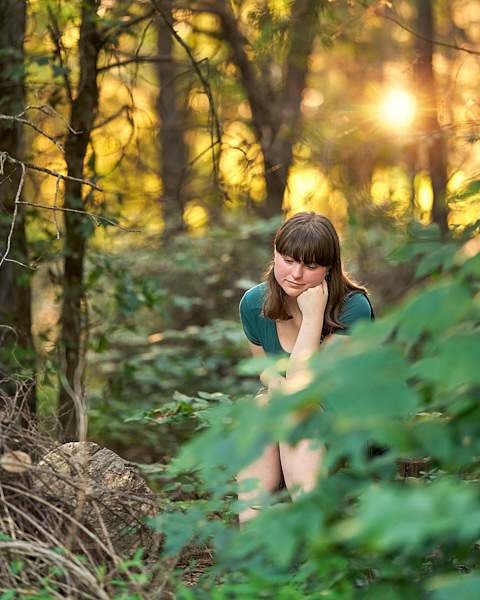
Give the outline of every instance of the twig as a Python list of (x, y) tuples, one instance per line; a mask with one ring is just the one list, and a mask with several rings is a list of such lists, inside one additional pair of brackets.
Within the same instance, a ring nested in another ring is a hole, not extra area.
[[(7, 249), (0, 259), (0, 267), (6, 262), (11, 262), (32, 270), (36, 269), (19, 261), (8, 258), (11, 247), (12, 238), (18, 213), (18, 205), (24, 205), (54, 211), (55, 226), (58, 240), (60, 237), (60, 233), (57, 218), (57, 211), (71, 212), (85, 215), (90, 217), (94, 222), (97, 227), (103, 222), (107, 223), (118, 228), (127, 233), (139, 233), (139, 230), (128, 229), (122, 226), (117, 222), (106, 217), (84, 210), (60, 207), (57, 204), (60, 181), (74, 181), (88, 186), (97, 191), (103, 192), (103, 189), (90, 181), (65, 175), (49, 169), (21, 161), (13, 158), (6, 151), (0, 152), (0, 175), (4, 175), (4, 166), (6, 162), (21, 166), (22, 172), (14, 203), (14, 209), (10, 231), (7, 240)], [(48, 174), (57, 180), (53, 207), (24, 201), (21, 201), (20, 198), (23, 187), (27, 168)]]
[[(2, 491), (2, 503), (8, 515), (11, 511), (17, 514), (17, 521), (20, 516), (25, 525), (27, 523), (32, 524), (37, 533), (42, 533), (46, 541), (49, 540), (54, 548), (58, 543), (58, 541), (54, 535), (43, 525), (30, 514), (21, 507), (8, 501), (4, 496), (3, 491), (3, 483), (0, 487)], [(13, 462), (4, 461), (3, 465), (10, 465), (17, 466), (19, 461), (11, 461)], [(16, 532), (14, 531), (11, 536), (12, 539), (17, 539)], [(28, 495), (26, 491), (21, 489), (22, 496), (26, 496)], [(39, 498), (32, 495), (30, 495), (35, 500), (33, 501), (38, 502)], [(17, 493), (21, 490), (18, 488), (14, 488)], [(9, 520), (13, 521), (10, 516)]]
[(60, 183), (61, 179), (60, 177), (57, 177), (55, 193), (54, 200), (54, 219), (56, 230), (57, 236), (56, 234), (57, 240), (60, 239), (60, 234), (58, 222), (57, 217), (57, 203), (59, 188)]
[[(25, 165), (22, 162), (22, 173), (21, 178), (16, 194), (14, 204), (14, 210), (11, 224), (9, 233), (7, 239), (7, 245), (6, 250), (0, 260), (0, 268), (7, 258), (11, 248), (11, 243), (15, 226), (17, 216), (18, 212), (19, 199), (22, 191), (25, 177), (26, 169)], [(3, 174), (3, 166), (4, 162), (3, 157), (4, 153), (2, 153), (1, 164), (1, 169), (0, 173)]]
[(96, 225), (96, 226), (100, 226), (99, 221), (104, 221), (113, 226), (117, 227), (123, 231), (129, 233), (140, 233), (140, 230), (127, 229), (115, 221), (106, 217), (93, 213), (84, 210), (60, 207), (55, 207), (22, 201), (20, 201), (17, 203), (37, 208), (56, 211), (71, 212), (76, 213), (83, 214), (92, 218)]
[[(1, 152), (2, 164), (3, 165), (5, 161), (11, 163), (15, 165), (21, 165), (29, 169), (30, 169), (45, 173), (54, 177), (58, 177), (63, 180), (74, 181), (81, 183), (82, 185), (86, 185), (97, 191), (103, 192), (104, 190), (92, 182), (90, 181), (61, 174), (52, 170), (29, 163), (24, 162), (13, 158), (6, 152)], [(0, 174), (3, 174), (3, 170), (4, 169), (0, 170)]]
[(56, 145), (63, 154), (65, 154), (65, 151), (61, 144), (51, 136), (29, 120), (21, 118), (17, 116), (11, 116), (0, 114), (0, 120), (12, 121), (15, 122), (30, 126), (31, 128), (51, 141)]
[[(54, 504), (38, 494), (34, 494), (25, 490), (22, 490), (22, 497), (29, 498), (37, 504), (43, 505), (63, 519), (69, 520), (70, 522), (74, 520), (74, 517)], [(87, 537), (99, 547), (114, 563), (118, 564), (118, 557), (113, 553), (112, 555), (110, 549), (103, 543), (101, 539), (80, 522), (76, 522), (76, 527)], [(2, 488), (13, 493), (18, 493), (18, 487), (2, 483)], [(70, 479), (64, 476), (63, 480), (69, 483), (73, 486)], [(38, 470), (44, 473), (49, 473), (51, 472), (43, 468)], [(55, 546), (62, 545), (56, 540)], [(60, 474), (55, 473), (56, 477), (60, 478)]]
[(78, 577), (79, 581), (83, 581), (103, 600), (109, 600), (109, 597), (95, 577), (90, 571), (87, 566), (82, 564), (74, 555), (63, 556), (54, 550), (49, 549), (42, 545), (37, 543), (31, 543), (18, 540), (19, 541), (0, 541), (0, 553), (4, 553), (8, 556), (15, 556), (34, 557), (38, 560), (55, 565), (64, 573), (72, 573)]
[(387, 15), (385, 12), (379, 12), (379, 16), (394, 23), (414, 37), (420, 39), (433, 45), (444, 47), (474, 55), (480, 55), (480, 51), (474, 50), (455, 44), (444, 42), (430, 38), (421, 34), (400, 21), (398, 18)]
[(37, 110), (49, 116), (54, 116), (60, 119), (72, 133), (77, 134), (81, 133), (74, 130), (74, 129), (65, 117), (64, 117), (50, 105), (45, 105), (41, 104), (43, 105), (37, 106), (32, 105), (27, 107), (15, 116), (20, 117), (26, 114), (27, 111), (32, 110)]
[(56, 16), (52, 6), (49, 5), (47, 8), (49, 16), (49, 22), (47, 25), (47, 30), (50, 34), (51, 40), (55, 47), (54, 56), (57, 56), (61, 67), (63, 68), (62, 73), (62, 77), (64, 81), (69, 100), (71, 105), (73, 98), (73, 93), (70, 79), (68, 75), (68, 70), (64, 68), (65, 66), (63, 55), (65, 52), (65, 48), (62, 41), (62, 37)]
[[(151, 0), (151, 2), (157, 12), (161, 15), (171, 34), (184, 49), (195, 71), (201, 82), (209, 103), (212, 127), (211, 132), (211, 144), (213, 163), (214, 179), (219, 190), (220, 190), (219, 169), (218, 160), (214, 150), (221, 139), (221, 131), (218, 117), (215, 109), (212, 92), (209, 82), (204, 76), (200, 68), (199, 64), (194, 57), (191, 49), (176, 31), (163, 8), (159, 4), (157, 0)], [(217, 139), (214, 139), (214, 132)]]
[(18, 344), (18, 337), (19, 339), (18, 331), (13, 327), (9, 325), (5, 324), (0, 324), (0, 331), (2, 331), (0, 338), (2, 348), (3, 346), (3, 340), (7, 337), (8, 333), (12, 334), (15, 338), (13, 345), (13, 348), (9, 351), (11, 352), (11, 356), (14, 360), (17, 365), (21, 370), (23, 366), (17, 357), (16, 353)]
[(110, 70), (116, 67), (121, 67), (126, 66), (133, 63), (137, 64), (152, 63), (171, 62), (171, 58), (158, 56), (153, 58), (144, 56), (136, 56), (136, 57), (119, 61), (113, 63), (109, 63), (101, 67), (99, 67), (98, 71), (101, 72), (106, 70)]
[(86, 441), (88, 425), (87, 404), (82, 383), (84, 369), (84, 365), (80, 364), (75, 368), (73, 387), (70, 384), (66, 375), (66, 361), (65, 350), (63, 349), (61, 356), (61, 361), (60, 380), (64, 388), (70, 397), (74, 406), (76, 416), (76, 420), (78, 424), (77, 431), (78, 441), (82, 442)]

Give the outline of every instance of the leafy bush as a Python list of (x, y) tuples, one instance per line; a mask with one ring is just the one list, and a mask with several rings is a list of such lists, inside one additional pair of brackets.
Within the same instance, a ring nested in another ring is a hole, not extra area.
[[(210, 426), (186, 445), (174, 462), (176, 473), (191, 473), (201, 480), (202, 497), (190, 510), (173, 511), (159, 517), (153, 525), (166, 533), (166, 553), (175, 554), (191, 539), (210, 544), (216, 553), (215, 566), (202, 584), (191, 591), (179, 589), (177, 598), (339, 598), (401, 598), (441, 600), (455, 596), (476, 600), (480, 578), (477, 568), (480, 527), (479, 457), (480, 453), (480, 304), (480, 238), (442, 243), (434, 239), (430, 229), (418, 232), (416, 244), (396, 255), (394, 259), (417, 257), (419, 274), (433, 274), (390, 313), (372, 323), (359, 323), (348, 338), (338, 339), (311, 361), (311, 383), (288, 394), (280, 389), (269, 405), (259, 407), (246, 397), (210, 410)], [(312, 492), (291, 503), (282, 496), (240, 531), (230, 525), (230, 511), (238, 512), (241, 507), (236, 499), (235, 473), (258, 456), (267, 443), (282, 440), (294, 443), (307, 437), (327, 444), (326, 473)], [(400, 458), (430, 457), (430, 468), (420, 479), (400, 478), (397, 465)], [(372, 443), (384, 450), (371, 457), (365, 448)], [(243, 372), (251, 373), (257, 367), (248, 362)]]
[(177, 395), (196, 397), (200, 389), (210, 394), (218, 391), (231, 396), (252, 392), (257, 385), (257, 378), (240, 377), (236, 370), (238, 362), (247, 356), (248, 348), (238, 319), (238, 303), (245, 290), (259, 281), (270, 254), (272, 232), (278, 227), (278, 220), (215, 229), (201, 238), (180, 236), (166, 248), (153, 239), (144, 247), (132, 250), (127, 254), (113, 256), (99, 253), (93, 257), (88, 280), (92, 310), (89, 361), (89, 421), (91, 438), (129, 458), (141, 462), (152, 462), (173, 455), (196, 426), (181, 418), (165, 421), (159, 432), (158, 421), (154, 428), (149, 420), (141, 429), (130, 419), (132, 415), (149, 414), (158, 409), (160, 413), (168, 413)]

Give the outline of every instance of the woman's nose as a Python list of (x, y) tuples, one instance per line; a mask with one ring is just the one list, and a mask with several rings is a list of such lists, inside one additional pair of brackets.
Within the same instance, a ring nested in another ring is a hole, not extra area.
[(296, 279), (298, 279), (302, 277), (303, 270), (303, 266), (300, 262), (295, 262), (292, 268), (292, 276)]

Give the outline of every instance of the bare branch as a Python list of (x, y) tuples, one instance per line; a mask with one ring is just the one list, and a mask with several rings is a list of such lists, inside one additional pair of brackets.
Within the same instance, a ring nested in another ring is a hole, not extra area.
[(56, 212), (59, 187), (61, 179), (60, 177), (57, 177), (55, 193), (54, 202), (54, 219), (56, 228), (57, 236), (57, 240), (60, 239), (60, 235), (58, 223), (57, 218), (57, 210)]
[(27, 107), (20, 113), (15, 116), (19, 117), (23, 117), (29, 110), (37, 110), (49, 116), (54, 116), (60, 119), (72, 133), (76, 134), (81, 133), (75, 131), (66, 118), (64, 117), (50, 105), (45, 105), (43, 104), (39, 106), (32, 105)]
[[(28, 169), (34, 170), (45, 173), (54, 177), (58, 177), (64, 180), (75, 181), (88, 186), (94, 189), (94, 190), (102, 192), (104, 190), (95, 184), (87, 180), (76, 178), (53, 171), (49, 169), (28, 163), (23, 162), (12, 157), (6, 152), (1, 152), (0, 157), (1, 155), (2, 165), (7, 162), (17, 165), (24, 166)], [(3, 174), (3, 170), (4, 169), (0, 170), (0, 174)]]
[(170, 62), (172, 58), (168, 57), (155, 57), (135, 56), (134, 58), (126, 59), (122, 61), (119, 61), (102, 66), (104, 67), (99, 67), (98, 71), (100, 72), (118, 67), (126, 66), (133, 63), (138, 64), (149, 63)]
[[(0, 260), (0, 268), (6, 260), (11, 249), (11, 244), (17, 216), (18, 212), (18, 208), (19, 200), (23, 187), (25, 178), (26, 168), (22, 163), (22, 172), (21, 179), (18, 186), (14, 204), (14, 210), (11, 224), (9, 233), (7, 239), (7, 245), (6, 250), (4, 254)], [(3, 173), (3, 167), (4, 163), (3, 158), (3, 152), (2, 154), (1, 168), (0, 173), (4, 174)]]
[(27, 202), (25, 201), (18, 201), (17, 204), (27, 205), (35, 208), (39, 208), (48, 210), (68, 212), (82, 214), (91, 218), (94, 222), (96, 226), (100, 226), (102, 221), (108, 224), (116, 227), (127, 233), (139, 233), (142, 231), (138, 230), (128, 229), (120, 225), (120, 224), (113, 220), (98, 214), (89, 212), (84, 210), (54, 206), (50, 206)]
[(48, 12), (50, 20), (47, 26), (47, 30), (49, 31), (51, 39), (55, 47), (55, 51), (54, 53), (58, 58), (60, 65), (63, 69), (63, 78), (68, 97), (71, 103), (73, 99), (72, 87), (68, 73), (64, 66), (63, 54), (66, 52), (62, 40), (62, 36), (57, 19), (51, 7), (48, 5)]
[(390, 21), (394, 23), (402, 29), (407, 32), (414, 37), (420, 39), (433, 45), (439, 46), (463, 52), (474, 55), (480, 55), (480, 51), (471, 49), (455, 44), (444, 42), (430, 38), (421, 34), (401, 21), (396, 17), (390, 16), (384, 13), (386, 11), (381, 11), (377, 13), (377, 14), (385, 19)]
[(95, 125), (94, 125), (92, 129), (95, 130), (100, 129), (112, 121), (116, 119), (121, 116), (124, 112), (128, 112), (130, 110), (130, 106), (128, 105), (124, 105), (114, 114), (111, 115), (107, 117), (101, 122)]
[(101, 45), (105, 45), (109, 38), (119, 35), (126, 30), (130, 30), (136, 25), (146, 20), (151, 20), (155, 13), (153, 9), (144, 14), (139, 16), (135, 18), (132, 18), (131, 15), (126, 16), (126, 20), (121, 22), (121, 24), (114, 27), (108, 28), (104, 28), (103, 33)]
[(65, 151), (60, 143), (51, 136), (42, 130), (36, 125), (32, 122), (26, 119), (21, 118), (17, 116), (11, 116), (0, 114), (0, 120), (12, 121), (18, 123), (22, 124), (27, 125), (54, 143), (64, 155)]
[[(98, 228), (102, 222), (116, 227), (127, 233), (139, 233), (139, 230), (127, 229), (112, 219), (88, 211), (77, 209), (60, 207), (57, 205), (60, 181), (65, 180), (75, 181), (88, 186), (98, 191), (104, 191), (91, 181), (70, 177), (57, 172), (12, 158), (7, 152), (0, 152), (0, 175), (4, 175), (4, 167), (6, 162), (21, 166), (22, 171), (21, 178), (17, 190), (14, 202), (14, 207), (10, 229), (7, 239), (7, 246), (4, 254), (0, 254), (0, 269), (4, 262), (11, 262), (31, 270), (35, 270), (35, 267), (10, 258), (8, 256), (11, 250), (13, 235), (18, 215), (18, 207), (22, 205), (49, 210), (53, 210), (56, 230), (57, 240), (61, 237), (57, 217), (57, 211), (77, 213), (90, 217)], [(56, 186), (53, 207), (19, 200), (23, 189), (27, 169), (30, 169), (42, 172), (56, 178)]]
[(219, 174), (218, 159), (215, 152), (215, 148), (219, 145), (221, 138), (221, 130), (218, 117), (215, 109), (212, 92), (208, 81), (204, 76), (201, 70), (199, 62), (195, 60), (191, 49), (177, 33), (166, 12), (160, 5), (157, 0), (151, 0), (151, 2), (157, 12), (160, 14), (175, 40), (183, 47), (195, 71), (201, 82), (209, 103), (212, 126), (211, 133), (211, 145), (213, 161), (214, 178), (218, 188), (220, 189), (220, 181)]
[(73, 386), (70, 383), (66, 374), (66, 361), (65, 350), (63, 347), (61, 355), (61, 368), (59, 376), (62, 384), (65, 388), (73, 403), (76, 415), (77, 431), (78, 441), (82, 442), (86, 441), (88, 422), (86, 394), (82, 383), (85, 366), (80, 363), (75, 370)]

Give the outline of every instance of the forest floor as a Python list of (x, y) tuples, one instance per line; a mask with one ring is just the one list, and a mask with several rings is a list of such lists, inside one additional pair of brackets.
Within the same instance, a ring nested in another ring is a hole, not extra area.
[(209, 568), (213, 566), (213, 552), (206, 547), (200, 547), (193, 544), (190, 544), (183, 553), (176, 567), (177, 571), (181, 571), (180, 577), (182, 581), (186, 586), (191, 587), (195, 586), (202, 575), (208, 572)]

